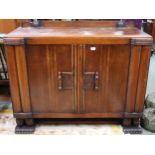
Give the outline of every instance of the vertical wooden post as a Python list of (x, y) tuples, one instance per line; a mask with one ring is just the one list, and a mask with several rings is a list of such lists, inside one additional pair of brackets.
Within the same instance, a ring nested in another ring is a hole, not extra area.
[[(13, 102), (14, 114), (19, 113), (26, 113), (26, 117), (22, 116), (24, 117), (22, 119), (15, 116), (16, 118), (17, 125), (15, 131), (17, 133), (33, 133), (35, 129), (33, 125), (34, 125), (34, 122), (31, 116), (32, 116), (32, 113), (30, 101), (30, 97), (28, 79), (27, 65), (25, 51), (25, 40), (22, 38), (6, 38), (8, 39), (4, 39), (5, 48), (6, 52), (7, 63), (8, 67), (9, 75), (11, 86), (12, 100)], [(24, 126), (24, 121), (25, 123), (26, 126)]]
[(131, 40), (131, 53), (129, 71), (128, 86), (127, 95), (127, 99), (125, 112), (124, 117), (126, 118), (124, 122), (123, 123), (125, 126), (126, 122), (129, 124), (129, 121), (126, 120), (129, 120), (131, 118), (133, 119), (132, 124), (135, 128), (129, 128), (128, 127), (127, 132), (133, 132), (138, 133), (142, 131), (140, 127), (139, 128), (141, 116), (143, 110), (145, 93), (146, 88), (148, 71), (150, 56), (150, 46), (152, 43), (152, 39), (149, 38), (149, 39), (136, 38)]
[(6, 45), (5, 48), (6, 59), (8, 70), (9, 80), (11, 92), (11, 96), (12, 100), (13, 108), (14, 113), (19, 113), (23, 112), (22, 108), (21, 99), (19, 85), (18, 80), (19, 82), (17, 75), (17, 66), (15, 57), (15, 53), (14, 46)]

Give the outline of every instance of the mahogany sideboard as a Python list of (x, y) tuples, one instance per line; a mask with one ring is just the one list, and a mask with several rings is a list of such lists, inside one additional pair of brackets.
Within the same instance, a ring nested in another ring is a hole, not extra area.
[(17, 133), (33, 133), (35, 129), (35, 120), (48, 118), (49, 119), (61, 118), (82, 119), (92, 119), (96, 118), (105, 119), (121, 119), (124, 127), (124, 132), (136, 133), (141, 132), (140, 121), (142, 115), (146, 88), (148, 71), (150, 56), (150, 47), (152, 43), (152, 37), (149, 35), (135, 28), (131, 27), (121, 28), (96, 26), (98, 27), (88, 27), (80, 25), (76, 27), (73, 25), (69, 26), (37, 27), (20, 27), (5, 36), (4, 42), (10, 82), (14, 116), (16, 119), (17, 125), (15, 131)]

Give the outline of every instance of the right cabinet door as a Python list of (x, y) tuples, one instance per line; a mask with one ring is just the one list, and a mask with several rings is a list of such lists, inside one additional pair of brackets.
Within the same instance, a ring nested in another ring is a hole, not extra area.
[(128, 72), (129, 68), (130, 50), (128, 45), (85, 45), (85, 49), (83, 53), (82, 70), (83, 78), (83, 91), (82, 95), (83, 107), (83, 111), (86, 113), (119, 113), (124, 111), (126, 99), (127, 88)]

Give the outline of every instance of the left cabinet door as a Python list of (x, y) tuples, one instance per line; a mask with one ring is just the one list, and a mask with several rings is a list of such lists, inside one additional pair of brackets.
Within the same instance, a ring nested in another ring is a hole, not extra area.
[(74, 113), (75, 111), (75, 87), (74, 64), (74, 52), (72, 46), (73, 45), (28, 45), (26, 48), (26, 57), (27, 61), (28, 73), (30, 93), (30, 97), (32, 108), (32, 112), (41, 113)]

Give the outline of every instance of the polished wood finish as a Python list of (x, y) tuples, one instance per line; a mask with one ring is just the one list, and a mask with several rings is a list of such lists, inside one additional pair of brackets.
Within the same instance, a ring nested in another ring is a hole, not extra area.
[(22, 108), (20, 96), (19, 81), (18, 77), (17, 68), (15, 54), (15, 47), (11, 46), (5, 46), (5, 51), (8, 51), (4, 53), (6, 53), (6, 57), (7, 65), (9, 72), (8, 70), (9, 78), (10, 86), (12, 99), (13, 109), (14, 112), (18, 112), (17, 113), (22, 111)]
[[(89, 45), (86, 45), (86, 49), (83, 53), (83, 74), (88, 73), (97, 72), (99, 77), (98, 85), (98, 89), (93, 88), (94, 84), (94, 77), (91, 77), (91, 80), (88, 79), (88, 81), (85, 80), (83, 85), (92, 85), (85, 89), (80, 91), (83, 91), (83, 105), (85, 106), (83, 110), (84, 112), (89, 113), (94, 112), (99, 113), (103, 113), (107, 112), (112, 113), (120, 113), (124, 111), (125, 102), (127, 78), (128, 76), (128, 70), (125, 68), (128, 68), (129, 62), (129, 49), (128, 45), (123, 45), (119, 47), (117, 45), (103, 46), (99, 45), (95, 46), (96, 50), (94, 52), (89, 49), (93, 46)], [(120, 77), (120, 74), (117, 73), (122, 73)]]
[[(32, 126), (34, 123), (33, 119), (42, 118), (94, 118), (115, 118), (124, 120), (123, 122), (124, 126), (136, 126), (139, 133), (139, 124), (143, 108), (149, 63), (150, 49), (149, 49), (153, 39), (148, 35), (134, 28), (116, 28), (112, 27), (108, 28), (102, 27), (93, 27), (89, 28), (85, 27), (75, 27), (71, 24), (70, 26), (58, 27), (44, 27), (35, 28), (29, 27), (19, 28), (7, 35), (4, 40), (9, 73), (14, 111), (14, 116), (18, 119), (17, 124), (21, 125), (23, 120), (26, 126)], [(21, 128), (21, 132), (32, 131), (32, 128), (28, 129), (26, 127)], [(16, 131), (20, 132), (19, 126)], [(127, 131), (133, 131), (133, 130), (127, 129)]]
[[(67, 37), (66, 39), (68, 39), (73, 38), (71, 39), (80, 38), (78, 39), (87, 38), (91, 38), (95, 40), (96, 38), (101, 37), (100, 39), (105, 39), (108, 37), (111, 39), (116, 38), (114, 39), (119, 39), (119, 38), (123, 39), (128, 38), (126, 39), (136, 38), (140, 38), (140, 40), (145, 40), (145, 37), (148, 37), (148, 41), (150, 39), (150, 35), (147, 34), (136, 28), (127, 27), (123, 28), (109, 27), (105, 27), (101, 25), (100, 26), (92, 27), (83, 26), (81, 27), (67, 26), (69, 27), (61, 27), (57, 26), (53, 27), (36, 27), (38, 28), (32, 27), (20, 27), (16, 29), (7, 35), (5, 36), (9, 39), (18, 38), (22, 38), (37, 39), (37, 37), (46, 39), (44, 38), (56, 39), (58, 36), (58, 40), (59, 39)], [(59, 41), (62, 45), (62, 40), (60, 40)]]
[[(42, 46), (31, 46), (27, 47), (27, 61), (28, 67), (29, 81), (29, 85), (31, 97), (31, 102), (33, 111), (36, 112), (56, 113), (60, 112), (61, 113), (72, 112), (76, 111), (74, 106), (75, 102), (74, 82), (74, 55), (73, 50), (71, 45), (52, 45), (46, 46), (48, 45), (44, 45)], [(62, 84), (62, 88), (61, 89), (59, 88), (60, 80), (59, 73), (62, 74), (61, 80)], [(45, 85), (41, 85), (40, 83), (47, 81), (43, 84)], [(42, 104), (43, 102), (44, 100), (44, 104)], [(38, 78), (33, 78), (36, 77)], [(62, 106), (60, 105), (63, 104)]]

